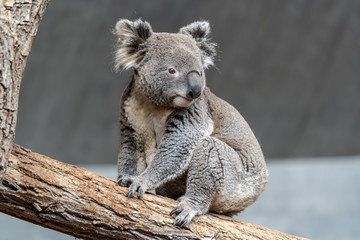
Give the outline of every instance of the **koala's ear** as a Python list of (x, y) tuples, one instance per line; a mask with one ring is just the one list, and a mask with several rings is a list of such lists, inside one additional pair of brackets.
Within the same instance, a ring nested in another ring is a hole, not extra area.
[(151, 27), (149, 23), (140, 19), (135, 21), (131, 21), (124, 19), (120, 19), (116, 24), (114, 32), (118, 38), (118, 44), (115, 55), (115, 70), (124, 69), (128, 69), (136, 66), (140, 63), (144, 56), (147, 50), (146, 47), (146, 40), (151, 36), (153, 32)]
[(209, 66), (214, 65), (213, 61), (216, 54), (216, 43), (212, 43), (208, 37), (209, 33), (211, 32), (209, 23), (206, 21), (198, 21), (190, 24), (180, 29), (179, 33), (185, 34), (195, 39), (196, 42), (201, 51), (202, 55), (203, 62), (204, 68), (208, 68)]

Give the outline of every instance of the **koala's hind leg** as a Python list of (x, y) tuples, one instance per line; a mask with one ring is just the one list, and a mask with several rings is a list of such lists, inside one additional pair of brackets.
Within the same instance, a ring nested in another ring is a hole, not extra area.
[[(183, 226), (188, 224), (194, 216), (204, 214), (208, 212), (212, 204), (213, 199), (217, 196), (217, 193), (223, 189), (225, 184), (232, 184), (234, 189), (244, 174), (244, 172), (239, 155), (230, 146), (218, 139), (211, 137), (206, 137), (196, 148), (194, 152), (188, 168), (187, 174), (186, 191), (185, 195), (180, 198), (180, 203), (170, 214), (178, 214), (176, 218), (176, 224)], [(225, 175), (229, 175), (232, 176), (231, 182), (224, 182), (229, 180)]]

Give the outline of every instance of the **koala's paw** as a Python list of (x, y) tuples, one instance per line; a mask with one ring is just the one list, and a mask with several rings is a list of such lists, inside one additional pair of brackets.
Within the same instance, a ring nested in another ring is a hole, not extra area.
[(137, 194), (138, 199), (142, 199), (143, 196), (145, 192), (149, 189), (149, 185), (147, 181), (146, 180), (139, 177), (139, 176), (123, 175), (125, 176), (120, 176), (117, 180), (117, 182), (119, 185), (129, 187), (128, 190), (127, 197), (129, 198), (133, 198), (135, 194), (136, 192)]
[(121, 186), (126, 187), (130, 186), (130, 185), (132, 181), (132, 177), (133, 177), (135, 176), (124, 174), (122, 175), (120, 175), (117, 179), (117, 184)]
[(126, 176), (121, 179), (121, 183), (126, 185), (129, 186), (128, 192), (127, 195), (128, 198), (133, 198), (136, 192), (137, 194), (138, 199), (142, 199), (142, 196), (143, 198), (145, 192), (149, 189), (149, 185), (151, 185), (146, 180), (140, 177), (136, 176)]
[(194, 205), (194, 204), (189, 201), (185, 200), (183, 201), (181, 201), (178, 205), (170, 214), (170, 215), (174, 215), (174, 214), (178, 215), (175, 217), (175, 225), (177, 225), (181, 227), (183, 227), (187, 226), (196, 215), (198, 215), (202, 214)]

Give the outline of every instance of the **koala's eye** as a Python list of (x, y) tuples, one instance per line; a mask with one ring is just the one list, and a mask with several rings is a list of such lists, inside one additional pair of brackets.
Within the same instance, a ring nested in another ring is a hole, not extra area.
[(170, 68), (169, 67), (168, 72), (172, 75), (176, 74), (176, 70), (174, 68)]
[(203, 75), (203, 71), (201, 71), (200, 74), (201, 78)]

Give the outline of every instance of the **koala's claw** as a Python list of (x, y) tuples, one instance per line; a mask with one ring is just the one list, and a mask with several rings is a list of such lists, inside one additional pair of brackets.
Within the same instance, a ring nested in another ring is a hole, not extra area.
[(149, 188), (149, 187), (145, 180), (142, 179), (136, 176), (125, 176), (127, 177), (122, 177), (118, 179), (118, 184), (122, 186), (129, 186), (127, 196), (129, 198), (133, 198), (136, 193), (137, 193), (137, 197), (138, 199), (142, 199), (142, 198), (145, 193)]
[(196, 209), (191, 203), (187, 202), (180, 202), (178, 206), (172, 211), (171, 210), (170, 215), (174, 215), (174, 214), (178, 215), (175, 217), (175, 225), (177, 225), (181, 227), (186, 227), (196, 215), (198, 215), (199, 212)]
[[(129, 198), (133, 198), (136, 192), (138, 192), (138, 191), (140, 187), (140, 186), (135, 185), (137, 184), (134, 184), (130, 185), (130, 186), (128, 190), (127, 197)], [(140, 198), (139, 196), (138, 194), (138, 198)]]
[(118, 177), (117, 182), (118, 185), (126, 187), (130, 187), (128, 189), (127, 197), (132, 199), (137, 192), (137, 197), (141, 200), (144, 194), (149, 188), (149, 184), (143, 179), (138, 177), (138, 176), (127, 175), (123, 175)]
[(175, 214), (177, 215), (178, 214), (182, 211), (179, 207), (178, 205), (177, 207), (172, 210), (169, 215), (171, 216)]
[(124, 187), (128, 187), (132, 182), (132, 176), (128, 175), (121, 175), (123, 176), (119, 176), (117, 179), (117, 184)]

